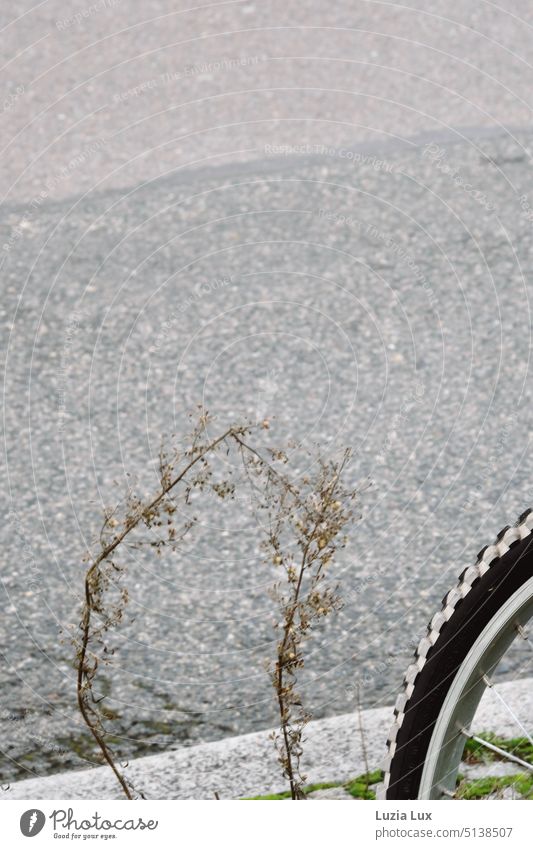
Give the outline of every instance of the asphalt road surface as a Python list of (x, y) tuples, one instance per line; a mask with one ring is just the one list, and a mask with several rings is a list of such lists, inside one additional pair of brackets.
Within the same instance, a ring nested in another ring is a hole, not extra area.
[[(204, 402), (222, 425), (242, 416), (274, 419), (264, 439), (279, 446), (291, 439), (329, 451), (347, 444), (355, 450), (354, 479), (373, 483), (361, 496), (363, 516), (337, 567), (346, 606), (313, 639), (301, 688), (315, 718), (355, 709), (355, 683), (366, 707), (391, 704), (417, 635), (463, 567), (531, 502), (530, 413), (533, 387), (530, 369), (533, 196), (529, 95), (531, 79), (528, 4), (417, 4), (338, 3), (331, 12), (318, 3), (226, 3), (181, 13), (153, 1), (133, 10), (118, 1), (75, 7), (62, 3), (12, 4), (21, 17), (4, 31), (8, 94), (2, 113), (0, 256), (2, 349), (4, 357), (2, 580), (0, 723), (4, 781), (88, 764), (95, 754), (76, 712), (72, 646), (59, 630), (78, 621), (85, 548), (101, 524), (101, 508), (122, 493), (129, 472), (149, 491), (161, 434), (183, 433), (187, 411)], [(123, 757), (267, 727), (276, 721), (264, 663), (273, 651), (269, 589), (274, 573), (261, 563), (257, 535), (236, 510), (210, 500), (202, 505), (202, 523), (179, 556), (127, 558), (131, 616), (116, 636), (116, 659), (99, 680)], [(521, 657), (508, 663), (507, 676), (524, 675)]]

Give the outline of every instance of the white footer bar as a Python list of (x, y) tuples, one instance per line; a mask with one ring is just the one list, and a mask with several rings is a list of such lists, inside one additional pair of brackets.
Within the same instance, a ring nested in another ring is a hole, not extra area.
[[(501, 801), (381, 802), (310, 800), (304, 805), (277, 804), (276, 808), (256, 801), (61, 801), (6, 801), (0, 803), (3, 843), (6, 847), (80, 845), (129, 847), (152, 846), (199, 847), (264, 848), (300, 846), (310, 849), (343, 849), (347, 846), (360, 847), (451, 847), (455, 848), (480, 846), (525, 847), (531, 845), (531, 808), (527, 802)], [(35, 844), (27, 843), (35, 836)]]

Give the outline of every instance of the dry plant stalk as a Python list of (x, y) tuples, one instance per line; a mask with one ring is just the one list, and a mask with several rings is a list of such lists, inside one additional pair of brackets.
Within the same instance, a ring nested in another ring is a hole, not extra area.
[[(293, 800), (305, 798), (302, 787), (305, 776), (300, 775), (303, 730), (309, 718), (295, 689), (298, 670), (304, 667), (303, 646), (315, 623), (339, 608), (341, 603), (337, 591), (329, 585), (326, 576), (337, 550), (346, 544), (345, 530), (355, 518), (354, 507), (355, 489), (345, 488), (341, 479), (351, 456), (347, 450), (339, 462), (316, 459), (317, 473), (313, 478), (305, 474), (297, 484), (281, 469), (289, 460), (282, 451), (269, 451), (268, 461), (248, 442), (256, 428), (268, 428), (268, 420), (256, 425), (232, 426), (215, 438), (209, 438), (207, 430), (211, 417), (201, 410), (188, 450), (160, 453), (159, 472), (160, 487), (153, 496), (143, 500), (130, 491), (124, 502), (105, 512), (96, 556), (88, 556), (81, 621), (75, 637), (78, 705), (84, 721), (127, 798), (134, 799), (135, 788), (120, 770), (108, 742), (104, 716), (94, 687), (99, 665), (111, 662), (113, 651), (107, 643), (107, 633), (122, 621), (128, 598), (127, 589), (121, 588), (120, 580), (125, 568), (117, 560), (119, 546), (123, 544), (133, 547), (152, 546), (160, 554), (163, 546), (175, 550), (199, 519), (193, 515), (176, 528), (175, 515), (187, 515), (192, 491), (209, 489), (222, 498), (235, 498), (235, 485), (229, 472), (226, 480), (215, 480), (209, 458), (224, 448), (228, 454), (233, 446), (239, 452), (258, 512), (267, 514), (264, 548), (270, 560), (284, 569), (284, 581), (277, 582), (272, 594), (281, 615), (275, 625), (278, 636), (276, 659), (268, 665), (271, 681), (275, 690), (280, 719), (280, 731), (274, 738), (284, 775), (289, 781)], [(129, 537), (143, 526), (154, 535), (147, 540), (137, 539), (131, 544)], [(118, 597), (114, 603), (109, 600), (113, 591)]]
[[(277, 701), (280, 720), (280, 731), (272, 735), (284, 776), (289, 780), (292, 800), (306, 799), (303, 787), (306, 777), (300, 770), (304, 729), (311, 717), (303, 705), (301, 695), (296, 689), (298, 673), (303, 669), (305, 660), (304, 646), (315, 625), (343, 605), (337, 587), (330, 582), (330, 574), (336, 552), (346, 546), (348, 530), (357, 518), (355, 509), (356, 489), (345, 486), (342, 479), (351, 458), (351, 452), (346, 450), (339, 461), (308, 457), (316, 469), (313, 475), (304, 475), (297, 484), (292, 481), (250, 450), (243, 460), (249, 471), (263, 481), (260, 490), (266, 495), (261, 506), (268, 514), (268, 533), (264, 546), (270, 559), (283, 570), (284, 579), (276, 583), (272, 593), (280, 618), (274, 623), (278, 638), (275, 660), (267, 665)], [(272, 452), (273, 459), (286, 463), (289, 459), (281, 452)]]
[[(143, 526), (153, 531), (160, 529), (164, 535), (147, 540), (137, 540), (133, 546), (150, 545), (160, 554), (161, 548), (165, 546), (175, 549), (198, 520), (195, 516), (185, 521), (179, 529), (175, 526), (174, 515), (179, 508), (187, 508), (193, 488), (205, 489), (209, 485), (222, 498), (232, 492), (232, 482), (211, 483), (212, 472), (207, 458), (232, 440), (248, 436), (254, 427), (231, 427), (214, 439), (208, 439), (207, 426), (211, 420), (207, 413), (202, 412), (192, 434), (191, 447), (181, 453), (176, 451), (169, 455), (162, 450), (159, 459), (160, 488), (153, 496), (144, 501), (130, 491), (123, 504), (105, 511), (99, 541), (99, 551), (95, 558), (88, 556), (89, 565), (85, 575), (84, 598), (79, 632), (73, 640), (76, 649), (77, 699), (79, 710), (104, 759), (113, 771), (126, 797), (132, 800), (134, 788), (118, 767), (106, 738), (107, 734), (102, 711), (94, 689), (95, 678), (100, 664), (110, 662), (114, 650), (107, 645), (106, 633), (121, 622), (128, 599), (127, 589), (118, 589), (124, 568), (117, 560), (118, 549), (134, 531)], [(112, 588), (118, 593), (118, 600), (112, 604), (108, 599)]]
[(361, 742), (361, 748), (365, 770), (365, 798), (368, 793), (369, 787), (369, 780), (370, 770), (368, 756), (364, 726), (363, 721), (360, 692), (360, 686), (358, 682), (357, 687), (357, 710), (358, 726)]

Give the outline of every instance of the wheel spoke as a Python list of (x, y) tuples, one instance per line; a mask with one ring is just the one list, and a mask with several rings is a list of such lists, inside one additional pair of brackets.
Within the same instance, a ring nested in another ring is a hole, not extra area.
[(527, 630), (520, 624), (516, 626), (516, 629), (521, 638), (528, 644), (529, 648), (533, 651), (533, 643), (530, 638)]
[(496, 688), (491, 680), (484, 674), (483, 679), (487, 685), (497, 697), (518, 726), (527, 738), (529, 742), (533, 745), (533, 739), (524, 726), (511, 707), (506, 701), (499, 691)]
[(498, 754), (503, 758), (519, 764), (529, 771), (533, 772), (533, 766), (517, 756), (510, 753), (496, 745), (476, 735), (473, 735), (465, 729), (461, 731), (467, 738), (473, 740), (481, 745)]

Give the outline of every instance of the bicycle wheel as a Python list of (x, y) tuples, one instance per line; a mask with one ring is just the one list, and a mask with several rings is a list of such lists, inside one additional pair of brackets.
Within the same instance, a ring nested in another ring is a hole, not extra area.
[[(441, 610), (433, 617), (408, 669), (394, 711), (395, 718), (388, 738), (388, 758), (385, 766), (384, 795), (386, 799), (443, 799), (454, 795), (457, 775), (466, 740), (470, 735), (470, 727), (485, 688), (492, 685), (491, 678), (502, 658), (517, 639), (523, 639), (533, 648), (525, 627), (533, 612), (533, 511), (527, 510), (514, 526), (503, 528), (493, 545), (481, 550), (476, 564), (465, 569), (454, 588), (444, 597)], [(520, 761), (521, 769), (533, 767), (510, 755), (510, 759)]]

